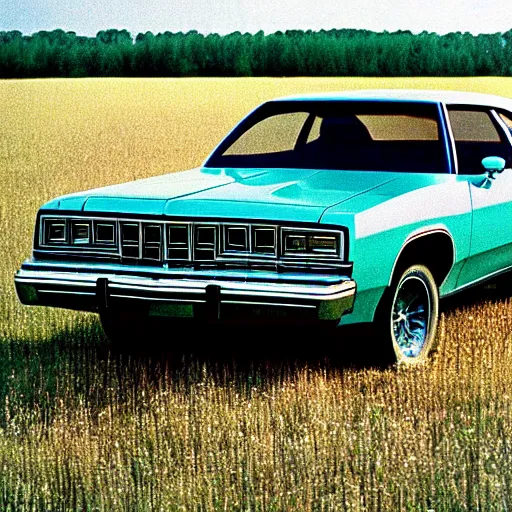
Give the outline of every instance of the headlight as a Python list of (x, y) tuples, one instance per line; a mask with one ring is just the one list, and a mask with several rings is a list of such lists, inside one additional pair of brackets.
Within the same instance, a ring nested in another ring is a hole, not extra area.
[(298, 256), (311, 255), (326, 256), (341, 257), (342, 253), (342, 238), (341, 233), (325, 231), (291, 230), (285, 229), (283, 232), (283, 256)]
[(67, 241), (67, 227), (65, 219), (44, 219), (43, 226), (43, 239), (44, 243), (49, 244), (65, 244)]
[(72, 221), (71, 224), (71, 242), (74, 244), (87, 244), (91, 243), (91, 227), (90, 222)]
[(76, 248), (92, 250), (96, 248), (112, 251), (116, 246), (116, 221), (112, 221), (108, 219), (102, 219), (63, 217), (48, 216), (44, 215), (41, 218), (39, 241), (40, 245), (45, 246), (65, 246), (58, 249), (76, 247)]

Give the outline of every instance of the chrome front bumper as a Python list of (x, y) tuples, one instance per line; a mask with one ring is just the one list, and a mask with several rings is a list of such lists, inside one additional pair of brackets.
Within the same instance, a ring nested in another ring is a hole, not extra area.
[(90, 311), (97, 311), (113, 305), (121, 307), (130, 303), (146, 303), (150, 314), (169, 316), (197, 316), (197, 311), (207, 311), (209, 317), (222, 318), (226, 306), (288, 310), (293, 310), (301, 315), (307, 310), (317, 320), (340, 320), (343, 314), (352, 310), (357, 285), (350, 278), (331, 274), (281, 273), (266, 271), (161, 269), (152, 267), (132, 267), (109, 263), (76, 263), (27, 260), (14, 277), (19, 300), (25, 305), (43, 305)]

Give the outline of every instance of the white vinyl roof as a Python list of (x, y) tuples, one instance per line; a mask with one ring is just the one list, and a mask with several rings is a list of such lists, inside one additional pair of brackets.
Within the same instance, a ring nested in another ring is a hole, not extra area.
[(388, 89), (368, 89), (366, 90), (357, 90), (333, 92), (295, 95), (279, 98), (276, 101), (319, 101), (323, 100), (328, 101), (358, 100), (385, 101), (393, 101), (402, 102), (411, 101), (433, 103), (477, 105), (496, 107), (512, 111), (512, 99), (500, 96), (480, 93), (445, 90)]

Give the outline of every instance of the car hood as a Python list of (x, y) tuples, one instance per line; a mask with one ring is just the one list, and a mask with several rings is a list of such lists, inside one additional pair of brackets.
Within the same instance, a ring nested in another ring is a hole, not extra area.
[(287, 220), (318, 222), (325, 211), (350, 199), (374, 190), (397, 179), (393, 173), (292, 169), (224, 169), (200, 168), (92, 190), (60, 197), (46, 204), (44, 208), (59, 209), (69, 211), (100, 212), (179, 216), (193, 216), (223, 218)]

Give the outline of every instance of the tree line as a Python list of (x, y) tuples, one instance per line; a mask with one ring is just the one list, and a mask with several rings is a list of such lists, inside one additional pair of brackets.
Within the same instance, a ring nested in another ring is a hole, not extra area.
[(480, 76), (485, 75), (512, 76), (512, 29), (504, 33), (474, 35), (457, 32), (444, 35), (428, 32), (414, 34), (409, 31), (381, 32), (353, 29), (340, 29), (314, 31), (290, 30), (265, 35), (262, 31), (254, 34), (236, 32), (226, 35), (212, 34), (204, 35), (194, 31), (174, 33), (139, 33), (135, 38), (126, 30), (109, 29), (98, 32), (95, 37), (81, 36), (59, 29), (51, 31), (40, 31), (31, 35), (24, 35), (19, 31), (0, 31), (0, 78), (71, 77), (110, 77), (117, 76), (140, 77), (247, 76)]

